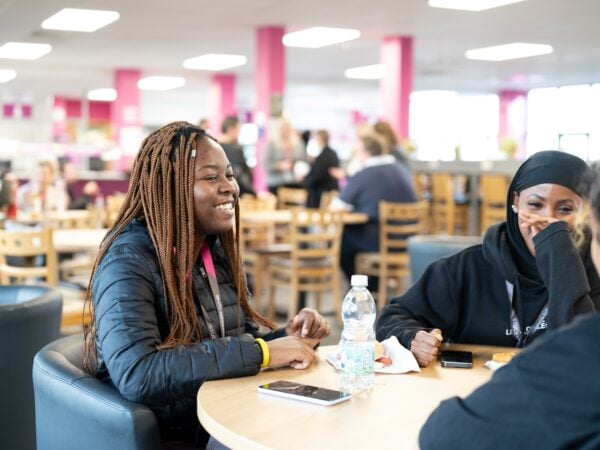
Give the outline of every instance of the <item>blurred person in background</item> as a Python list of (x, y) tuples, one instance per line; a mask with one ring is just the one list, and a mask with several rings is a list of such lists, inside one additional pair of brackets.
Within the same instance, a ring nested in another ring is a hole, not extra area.
[(270, 192), (276, 195), (278, 187), (302, 187), (294, 175), (294, 167), (297, 162), (305, 162), (305, 149), (302, 141), (286, 119), (281, 118), (272, 121), (269, 131), (269, 140), (265, 152), (264, 163), (267, 174), (267, 183)]
[(84, 184), (80, 195), (77, 195), (75, 186), (78, 181), (78, 173), (75, 164), (70, 161), (66, 161), (62, 167), (62, 175), (68, 197), (68, 209), (87, 209), (88, 206), (94, 205), (97, 197), (101, 194), (99, 186), (97, 182), (92, 180), (85, 183)]
[(222, 135), (219, 141), (231, 165), (240, 189), (240, 195), (248, 194), (256, 196), (256, 193), (253, 187), (253, 176), (252, 171), (246, 161), (243, 147), (239, 143), (239, 138), (241, 127), (239, 119), (234, 116), (229, 116), (224, 119), (221, 127)]
[[(379, 212), (378, 205), (381, 200), (390, 202), (409, 203), (417, 201), (410, 172), (404, 164), (398, 164), (392, 155), (384, 153), (384, 145), (377, 136), (362, 136), (359, 141), (356, 156), (363, 168), (348, 180), (346, 185), (341, 191), (338, 198), (334, 199), (330, 207), (331, 210), (350, 211), (364, 213), (370, 217), (366, 224), (351, 224), (344, 227), (340, 258), (342, 269), (349, 280), (354, 273), (356, 254), (362, 252), (379, 252)], [(376, 289), (376, 281), (372, 276), (369, 283), (371, 289)]]
[(25, 184), (20, 187), (17, 192), (17, 204), (20, 210), (26, 213), (38, 213), (50, 211), (64, 211), (68, 205), (68, 195), (63, 181), (58, 177), (56, 164), (49, 160), (40, 160), (38, 164), (36, 172), (33, 178)]
[(396, 134), (391, 126), (387, 121), (380, 120), (375, 123), (373, 128), (375, 132), (383, 138), (385, 142), (386, 150), (385, 148), (386, 153), (393, 155), (397, 161), (409, 166), (409, 161), (406, 155), (400, 145)]
[(309, 145), (307, 150), (309, 161), (311, 160), (310, 169), (303, 182), (308, 189), (307, 207), (312, 208), (319, 208), (321, 197), (324, 192), (330, 191), (338, 189), (338, 181), (331, 173), (331, 168), (339, 168), (339, 159), (336, 152), (329, 147), (329, 133), (325, 130), (319, 130), (315, 133), (314, 146)]

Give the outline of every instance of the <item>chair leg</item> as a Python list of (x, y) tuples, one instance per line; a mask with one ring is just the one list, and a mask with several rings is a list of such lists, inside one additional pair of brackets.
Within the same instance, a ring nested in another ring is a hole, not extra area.
[(316, 293), (315, 291), (315, 308), (317, 311), (321, 311), (321, 291), (317, 291)]

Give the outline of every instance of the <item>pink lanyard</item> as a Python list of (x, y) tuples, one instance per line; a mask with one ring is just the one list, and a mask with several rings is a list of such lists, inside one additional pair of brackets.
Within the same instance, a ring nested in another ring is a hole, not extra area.
[[(221, 301), (218, 283), (215, 268), (210, 250), (205, 241), (202, 246), (200, 252), (202, 259), (203, 267), (200, 268), (203, 277), (208, 280), (209, 287), (216, 307), (221, 331), (221, 337), (225, 337), (225, 326), (224, 321), (223, 306)], [(211, 322), (208, 314), (201, 302), (200, 302), (202, 311), (205, 318), (212, 339), (218, 338), (216, 332)]]

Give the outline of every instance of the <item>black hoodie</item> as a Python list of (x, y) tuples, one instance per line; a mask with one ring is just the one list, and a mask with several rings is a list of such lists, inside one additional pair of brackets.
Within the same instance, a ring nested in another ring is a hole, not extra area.
[(589, 252), (589, 239), (584, 247), (585, 252), (580, 256), (568, 230), (566, 222), (552, 223), (534, 238), (536, 254), (535, 260), (542, 283), (526, 278), (518, 271), (507, 243), (506, 223), (502, 223), (489, 228), (484, 238), (483, 244), (474, 246), (447, 258), (443, 258), (431, 264), (419, 280), (403, 295), (392, 300), (382, 312), (376, 326), (378, 341), (395, 335), (406, 348), (410, 348), (410, 344), (417, 331), (441, 328), (445, 341), (498, 346), (516, 346), (518, 341), (513, 337), (511, 322), (511, 304), (507, 282), (513, 286), (513, 304), (521, 329), (525, 330), (535, 322), (544, 306), (548, 302), (548, 315), (536, 332), (528, 337), (527, 344), (547, 329), (555, 329), (570, 322), (574, 316), (582, 313), (594, 311), (594, 304), (600, 305), (600, 281), (593, 266)]

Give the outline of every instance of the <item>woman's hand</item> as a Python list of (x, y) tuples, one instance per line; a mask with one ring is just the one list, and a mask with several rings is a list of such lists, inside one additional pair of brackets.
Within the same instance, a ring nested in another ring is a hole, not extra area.
[(269, 349), (269, 363), (266, 367), (275, 368), (289, 366), (296, 369), (305, 369), (312, 363), (316, 356), (314, 348), (318, 343), (318, 339), (308, 338), (301, 338), (294, 336), (288, 336), (284, 337), (265, 342)]
[(314, 338), (319, 340), (329, 335), (331, 330), (330, 326), (327, 320), (320, 315), (316, 310), (308, 308), (303, 308), (300, 312), (289, 321), (285, 329), (285, 331), (288, 336), (295, 336), (303, 338)]
[(438, 352), (443, 340), (443, 338), (441, 330), (436, 328), (429, 332), (422, 330), (417, 332), (411, 343), (411, 351), (414, 355), (417, 361), (421, 367), (427, 367), (432, 361), (436, 359)]
[(519, 225), (522, 232), (526, 235), (530, 235), (534, 237), (545, 228), (552, 223), (558, 222), (559, 220), (553, 217), (549, 216), (541, 216), (520, 210), (518, 214), (519, 216)]

